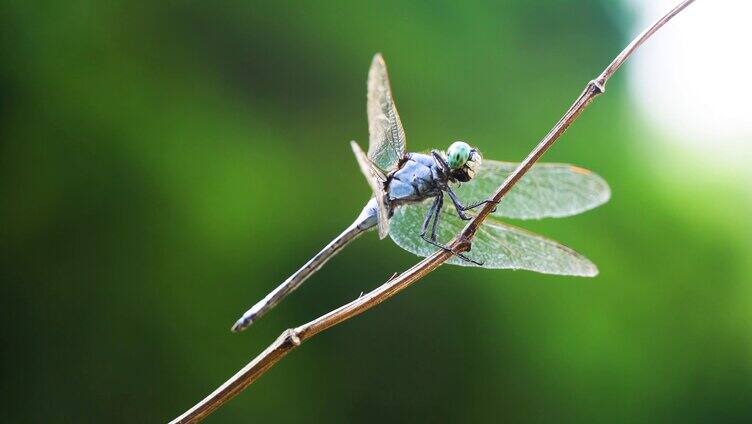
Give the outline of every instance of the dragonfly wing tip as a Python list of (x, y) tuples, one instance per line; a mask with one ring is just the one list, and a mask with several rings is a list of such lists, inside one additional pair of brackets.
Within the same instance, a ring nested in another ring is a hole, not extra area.
[(598, 276), (599, 272), (599, 270), (595, 264), (591, 263), (589, 263), (589, 265), (585, 271), (582, 275), (585, 277), (588, 277), (592, 278)]

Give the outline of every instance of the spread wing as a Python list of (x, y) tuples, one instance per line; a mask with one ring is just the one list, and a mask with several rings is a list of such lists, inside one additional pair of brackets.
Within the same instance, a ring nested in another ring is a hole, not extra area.
[(400, 160), (404, 157), (406, 150), (405, 134), (392, 95), (386, 67), (384, 60), (380, 54), (376, 54), (373, 59), (368, 76), (367, 110), (369, 126), (369, 139), (368, 158), (382, 170), (388, 173), (395, 168)]
[(384, 239), (389, 232), (389, 207), (387, 199), (387, 194), (385, 189), (386, 177), (382, 171), (369, 159), (360, 147), (355, 141), (351, 141), (351, 146), (361, 171), (364, 175), (377, 201), (378, 211), (378, 231), (380, 239)]
[[(493, 216), (518, 219), (537, 219), (551, 217), (564, 217), (578, 214), (596, 207), (608, 201), (610, 197), (610, 189), (605, 180), (591, 171), (568, 164), (545, 163), (536, 165), (526, 174), (519, 181), (503, 199)], [(488, 198), (519, 164), (489, 160), (484, 160), (472, 181), (463, 184), (455, 190), (464, 204), (472, 204)]]
[[(472, 243), (472, 250), (464, 254), (483, 263), (482, 267), (496, 269), (521, 269), (550, 274), (590, 277), (597, 275), (598, 271), (596, 266), (586, 258), (573, 250), (553, 240), (501, 222), (489, 216), (479, 229)], [(421, 224), (428, 210), (430, 203), (424, 202), (419, 204), (404, 205), (396, 209), (391, 220), (390, 236), (400, 247), (419, 256), (429, 256), (439, 249), (420, 238)], [(437, 234), (437, 240), (445, 245), (464, 228), (466, 222), (459, 219), (451, 208), (446, 207), (441, 211), (441, 219)], [(454, 256), (447, 262), (455, 265), (478, 266)]]

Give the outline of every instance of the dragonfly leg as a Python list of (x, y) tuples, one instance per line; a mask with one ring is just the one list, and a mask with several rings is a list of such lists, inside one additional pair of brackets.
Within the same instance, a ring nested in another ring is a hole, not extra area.
[(468, 257), (461, 253), (456, 252), (449, 248), (437, 242), (432, 240), (424, 235), (422, 235), (421, 238), (428, 243), (445, 251), (451, 253), (456, 256), (466, 261), (474, 264), (479, 266), (483, 266), (483, 262), (476, 261)]
[[(488, 203), (492, 203), (493, 204), (498, 205), (499, 202), (488, 199), (488, 200), (481, 201), (477, 203), (467, 206), (464, 207), (464, 210), (471, 210), (475, 208)], [(497, 209), (496, 205), (492, 211), (492, 212), (496, 212)]]
[[(428, 230), (429, 224), (431, 221), (432, 217), (434, 217), (436, 209), (438, 209), (439, 205), (441, 201), (438, 196), (434, 201), (427, 214), (426, 215), (421, 228), (421, 234), (420, 232), (421, 237), (425, 236)], [(434, 232), (432, 236), (435, 240), (435, 224), (434, 227)]]
[(441, 215), (441, 211), (443, 207), (443, 193), (439, 193), (437, 197), (436, 204), (436, 208), (434, 212), (434, 217), (431, 234), (431, 240), (436, 241), (437, 237), (436, 234)]
[(431, 153), (434, 159), (434, 160), (438, 166), (445, 175), (449, 175), (451, 171), (451, 169), (448, 164), (437, 150), (432, 150)]
[(472, 219), (463, 212), (467, 209), (461, 203), (458, 197), (450, 187), (447, 187), (446, 190), (455, 207), (456, 210), (459, 217), (464, 220), (469, 220)]
[[(437, 242), (436, 232), (438, 227), (441, 215), (441, 211), (443, 206), (443, 194), (440, 193), (429, 210), (428, 214), (425, 219), (423, 228), (421, 234), (422, 239), (432, 245), (440, 248), (455, 255), (460, 258), (466, 261), (482, 267), (483, 262), (476, 261), (464, 255), (464, 254), (455, 252), (447, 247)], [(430, 237), (426, 237), (427, 227), (431, 216), (433, 216), (433, 223)]]
[[(426, 242), (443, 250), (453, 254), (462, 259), (475, 265), (482, 266), (484, 262), (479, 262), (469, 258), (463, 254), (455, 252), (451, 249), (441, 244), (436, 241), (436, 233), (440, 217), (440, 213), (443, 205), (443, 194), (440, 193), (434, 201), (427, 214), (422, 225), (420, 236)], [(430, 237), (426, 236), (430, 222), (433, 218), (433, 223)]]
[[(488, 199), (468, 206), (464, 206), (451, 188), (447, 187), (447, 191), (450, 196), (458, 212), (458, 215), (463, 219), (467, 220), (470, 218), (463, 217), (463, 214), (459, 212), (471, 210), (485, 204), (490, 203), (498, 205), (499, 202)], [(495, 206), (492, 212), (496, 212), (497, 208)]]

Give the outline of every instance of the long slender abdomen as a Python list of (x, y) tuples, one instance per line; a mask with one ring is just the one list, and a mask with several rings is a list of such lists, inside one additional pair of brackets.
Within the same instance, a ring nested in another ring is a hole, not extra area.
[(371, 199), (366, 205), (359, 216), (351, 225), (281, 284), (246, 312), (232, 327), (233, 332), (242, 331), (279, 303), (282, 299), (294, 291), (309, 277), (319, 269), (332, 257), (350, 242), (366, 231), (374, 227), (377, 223), (377, 215), (378, 211), (375, 199)]

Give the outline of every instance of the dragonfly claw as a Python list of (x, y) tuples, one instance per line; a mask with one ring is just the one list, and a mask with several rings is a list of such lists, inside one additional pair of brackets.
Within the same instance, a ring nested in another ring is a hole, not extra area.
[(421, 235), (421, 238), (430, 244), (439, 248), (460, 258), (461, 259), (474, 264), (478, 266), (483, 266), (484, 262), (476, 261), (468, 257), (461, 253), (456, 252), (448, 247), (441, 244), (437, 242), (433, 239), (429, 238), (424, 235)]

